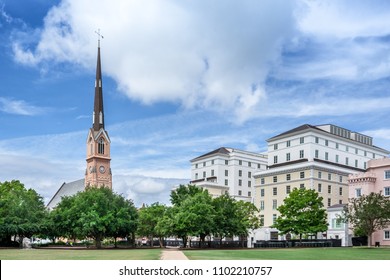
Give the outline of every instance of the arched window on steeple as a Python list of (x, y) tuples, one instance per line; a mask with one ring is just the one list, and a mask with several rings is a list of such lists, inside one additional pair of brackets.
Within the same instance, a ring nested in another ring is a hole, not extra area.
[(100, 138), (98, 144), (98, 153), (100, 154), (104, 154), (104, 145), (105, 143), (103, 138)]

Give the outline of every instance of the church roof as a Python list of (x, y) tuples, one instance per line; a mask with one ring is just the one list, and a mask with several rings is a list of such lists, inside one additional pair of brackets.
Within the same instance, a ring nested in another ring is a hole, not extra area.
[(61, 186), (47, 205), (47, 209), (52, 209), (56, 207), (59, 202), (61, 201), (62, 197), (66, 196), (70, 196), (74, 195), (79, 192), (84, 191), (85, 185), (85, 179), (82, 179), (67, 183), (64, 182)]

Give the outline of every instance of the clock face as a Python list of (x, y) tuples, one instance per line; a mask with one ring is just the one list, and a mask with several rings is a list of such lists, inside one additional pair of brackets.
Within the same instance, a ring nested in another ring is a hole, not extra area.
[(105, 167), (104, 166), (100, 166), (99, 169), (100, 172), (103, 173), (105, 172)]

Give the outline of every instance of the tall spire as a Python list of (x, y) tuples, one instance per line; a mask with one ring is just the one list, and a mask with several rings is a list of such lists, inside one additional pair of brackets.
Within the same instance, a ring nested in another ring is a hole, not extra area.
[(103, 102), (102, 81), (101, 67), (100, 50), (100, 38), (104, 38), (103, 37), (100, 33), (100, 29), (97, 33), (99, 37), (98, 38), (98, 44), (97, 65), (96, 70), (95, 91), (94, 102), (93, 123), (93, 130), (95, 131), (99, 131), (102, 127), (104, 130), (104, 117)]

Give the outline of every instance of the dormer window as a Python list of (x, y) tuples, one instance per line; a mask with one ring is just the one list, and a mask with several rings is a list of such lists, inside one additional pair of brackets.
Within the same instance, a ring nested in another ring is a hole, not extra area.
[(99, 123), (102, 124), (103, 124), (103, 115), (101, 111), (100, 110), (99, 117)]

